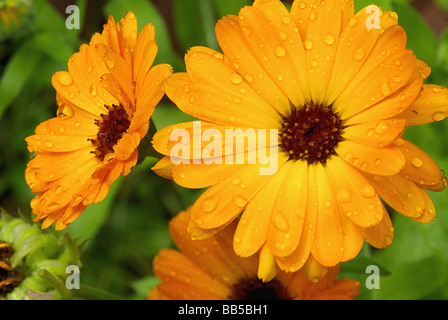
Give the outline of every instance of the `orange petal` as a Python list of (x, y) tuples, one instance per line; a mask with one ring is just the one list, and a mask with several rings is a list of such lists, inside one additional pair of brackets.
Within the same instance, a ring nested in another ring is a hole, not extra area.
[(365, 172), (383, 175), (390, 175), (398, 173), (405, 165), (405, 159), (403, 153), (396, 146), (390, 146), (382, 148), (374, 148), (359, 144), (348, 140), (346, 140), (339, 143), (336, 150), (340, 157), (353, 166)]
[(306, 59), (304, 47), (300, 33), (297, 32), (298, 28), (297, 23), (280, 0), (258, 0), (252, 5), (262, 11), (275, 26), (281, 39), (283, 40), (282, 43), (286, 50), (285, 55), (290, 57), (298, 75), (299, 76), (301, 89), (303, 93), (305, 101), (310, 101), (311, 99), (306, 66)]
[(277, 192), (277, 197), (272, 218), (267, 237), (269, 246), (274, 255), (280, 257), (284, 257), (290, 255), (297, 249), (301, 236), (306, 214), (308, 193), (307, 190), (308, 181), (307, 168), (308, 164), (304, 161), (298, 161), (294, 162), (286, 162), (285, 167), (289, 166), (289, 172), (287, 177)]
[(223, 52), (233, 64), (239, 64), (238, 72), (267, 102), (278, 110), (288, 110), (290, 103), (287, 97), (259, 62), (254, 53), (249, 46), (240, 26), (238, 17), (230, 15), (218, 21), (215, 28), (217, 40)]
[(398, 212), (406, 216), (413, 218), (419, 218), (424, 214), (425, 206), (425, 200), (423, 197), (419, 187), (413, 182), (406, 179), (399, 175), (387, 176), (369, 175), (365, 173), (365, 176), (375, 188), (381, 198), (390, 206)]
[(363, 175), (357, 170), (339, 158), (335, 157), (327, 165), (326, 169), (333, 187), (337, 202), (342, 210), (341, 214), (347, 217), (357, 225), (363, 227), (369, 227), (378, 223), (383, 217), (383, 205), (380, 200), (375, 189)]
[(405, 111), (398, 116), (407, 120), (407, 126), (411, 126), (429, 123), (444, 120), (448, 115), (448, 89), (437, 85), (423, 85), (423, 88), (420, 94), (413, 104)]
[(137, 38), (138, 28), (137, 20), (135, 14), (131, 11), (130, 10), (122, 20), (121, 18), (121, 31), (124, 39), (125, 39), (127, 47), (128, 47), (130, 51), (133, 51), (134, 49)]
[(239, 256), (246, 257), (253, 255), (258, 251), (265, 242), (268, 229), (272, 220), (270, 219), (276, 219), (276, 208), (274, 207), (276, 199), (276, 195), (279, 191), (282, 184), (289, 172), (290, 164), (288, 161), (263, 187), (247, 205), (238, 224), (235, 234), (234, 241), (234, 247), (235, 251)]
[(183, 111), (195, 117), (208, 121), (220, 124), (243, 127), (262, 128), (278, 128), (278, 122), (281, 117), (273, 118), (266, 114), (262, 114), (259, 108), (251, 103), (236, 96), (228, 93), (217, 87), (199, 83), (192, 83), (188, 85), (187, 93), (184, 87), (177, 90), (173, 98), (174, 103)]
[(380, 36), (380, 30), (373, 29), (366, 33), (366, 27), (364, 22), (367, 20), (369, 14), (365, 10), (361, 10), (352, 18), (343, 31), (334, 60), (334, 70), (330, 82), (326, 100), (328, 105), (334, 102), (341, 93), (351, 82), (366, 62), (368, 63), (373, 59), (377, 59), (376, 51), (373, 50), (378, 41), (376, 48), (383, 46), (382, 50), (389, 49), (385, 45), (390, 39), (389, 35), (398, 36), (392, 31), (387, 31), (385, 35)]
[(416, 183), (422, 187), (434, 191), (441, 191), (445, 189), (445, 183), (443, 175), (438, 165), (431, 157), (418, 147), (405, 139), (398, 139), (395, 144), (403, 153), (406, 159), (406, 163), (403, 169), (401, 170), (400, 175)]
[(390, 246), (393, 240), (394, 230), (390, 217), (385, 208), (384, 209), (383, 218), (380, 223), (376, 225), (369, 228), (363, 229), (360, 230), (367, 242), (374, 247), (381, 249)]
[[(320, 104), (325, 102), (325, 97), (330, 79), (332, 75), (334, 62), (333, 59), (338, 48), (339, 36), (341, 32), (341, 24), (342, 20), (341, 9), (339, 1), (318, 1), (315, 6), (311, 9), (304, 45), (306, 50), (307, 65), (308, 77), (312, 100), (315, 103)], [(339, 73), (336, 77), (341, 77)]]
[(391, 118), (398, 115), (399, 118), (405, 118), (401, 116), (402, 112), (408, 108), (413, 103), (420, 93), (423, 83), (423, 78), (418, 78), (385, 99), (365, 110), (355, 115), (347, 120), (346, 125), (350, 125), (354, 124)]
[(372, 121), (352, 126), (345, 128), (343, 134), (344, 138), (369, 147), (377, 148), (381, 148), (389, 145), (402, 135), (406, 126), (406, 121), (402, 119), (395, 119), (393, 120), (384, 120)]
[(332, 186), (325, 168), (321, 165), (316, 165), (316, 184), (319, 185), (317, 198), (318, 202), (317, 205), (318, 209), (316, 231), (312, 250), (311, 252), (314, 258), (321, 264), (325, 266), (334, 266), (340, 262), (343, 255), (343, 241), (342, 228), (338, 205), (335, 197), (333, 193)]
[[(233, 67), (229, 66), (229, 62), (226, 62), (223, 55), (217, 52), (207, 52), (201, 47), (193, 47), (185, 57), (187, 70), (188, 74), (194, 83), (200, 83), (216, 87), (228, 93), (229, 97), (235, 97), (242, 100), (246, 103), (252, 106), (259, 108), (258, 113), (261, 113), (271, 118), (277, 118), (278, 114), (250, 85)], [(209, 72), (213, 69), (213, 73)]]
[(156, 106), (160, 101), (164, 95), (164, 93), (161, 88), (162, 83), (168, 76), (172, 74), (172, 69), (170, 65), (164, 64), (159, 64), (150, 70), (145, 79), (140, 92), (136, 94), (137, 103), (136, 107), (136, 111), (133, 116), (128, 131), (131, 132), (140, 128), (149, 122), (149, 120), (153, 113)]
[[(373, 59), (369, 58), (366, 62), (364, 66), (339, 97), (335, 100), (335, 107), (341, 114), (342, 118), (348, 118), (367, 109), (373, 105), (394, 93), (407, 84), (414, 72), (415, 61), (416, 59), (411, 50), (405, 50), (386, 58), (382, 63), (376, 63)], [(376, 70), (371, 70), (372, 66)], [(368, 69), (369, 73), (365, 73)]]
[[(300, 106), (305, 102), (303, 93), (299, 86), (300, 80), (296, 70), (295, 65), (290, 56), (286, 54), (286, 50), (283, 44), (283, 40), (271, 24), (270, 20), (259, 10), (253, 7), (244, 7), (239, 14), (239, 23), (243, 32), (247, 44), (252, 50), (258, 62), (267, 72), (270, 77), (279, 88), (281, 88), (293, 105)], [(290, 110), (289, 106), (280, 110), (281, 105), (275, 104), (273, 106), (282, 114), (287, 114)]]
[(128, 98), (132, 105), (135, 105), (135, 101), (134, 92), (132, 86), (132, 73), (131, 66), (126, 63), (121, 56), (115, 53), (106, 46), (101, 44), (96, 45), (96, 49), (99, 54), (105, 62), (111, 75), (112, 75), (119, 85), (122, 91), (125, 92)]
[[(225, 224), (232, 220), (245, 209), (248, 204), (253, 198), (273, 176), (260, 175), (260, 170), (261, 166), (257, 165), (247, 165), (223, 179), (222, 182), (211, 187), (203, 193), (195, 203), (192, 210), (192, 221), (199, 227), (205, 229), (213, 229)], [(280, 167), (283, 163), (279, 163)]]
[(318, 213), (317, 208), (317, 186), (315, 168), (314, 166), (307, 166), (308, 170), (307, 176), (308, 178), (308, 193), (307, 208), (303, 225), (304, 227), (297, 249), (290, 255), (285, 257), (277, 257), (276, 259), (280, 269), (289, 272), (294, 272), (300, 269), (305, 264), (309, 257), (312, 248), (316, 230), (316, 226)]

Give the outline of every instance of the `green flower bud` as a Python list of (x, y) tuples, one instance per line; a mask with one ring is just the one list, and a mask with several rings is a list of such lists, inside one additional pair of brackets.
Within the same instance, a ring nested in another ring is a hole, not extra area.
[(0, 300), (33, 299), (69, 299), (73, 297), (72, 292), (64, 286), (67, 275), (66, 270), (69, 265), (74, 265), (81, 267), (79, 248), (67, 233), (58, 236), (51, 230), (42, 230), (38, 225), (29, 223), (20, 218), (12, 218), (0, 213)]
[(30, 0), (0, 0), (0, 41), (8, 38), (17, 37), (23, 34), (29, 30), (31, 26), (34, 19), (34, 13), (33, 2)]

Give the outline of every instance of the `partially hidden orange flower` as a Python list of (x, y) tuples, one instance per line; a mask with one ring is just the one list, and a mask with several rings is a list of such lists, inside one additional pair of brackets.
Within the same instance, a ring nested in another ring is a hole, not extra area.
[(317, 283), (307, 280), (300, 271), (295, 273), (279, 272), (271, 281), (265, 282), (260, 280), (257, 275), (258, 262), (256, 257), (242, 258), (237, 256), (232, 247), (232, 239), (237, 223), (233, 222), (222, 232), (203, 240), (192, 240), (186, 229), (189, 223), (191, 209), (179, 213), (169, 224), (170, 233), (176, 245), (180, 251), (173, 249), (162, 249), (153, 261), (153, 270), (161, 282), (157, 287), (149, 291), (147, 299), (156, 300), (249, 300), (254, 299), (279, 300), (353, 300), (360, 294), (360, 283), (352, 279), (335, 279), (339, 275), (340, 265), (330, 268), (323, 278)]
[[(202, 120), (200, 130), (193, 122), (167, 127), (157, 133), (152, 141), (155, 149), (166, 156), (153, 169), (159, 174), (187, 188), (208, 188), (192, 207), (190, 229), (195, 237), (204, 237), (220, 231), (233, 220), (238, 222), (234, 237), (234, 249), (239, 256), (248, 257), (260, 251), (268, 251), (260, 260), (260, 269), (276, 264), (284, 271), (297, 271), (310, 260), (326, 268), (351, 259), (358, 254), (365, 241), (377, 248), (385, 248), (391, 244), (394, 232), (391, 220), (381, 199), (402, 214), (422, 223), (431, 222), (435, 216), (435, 207), (425, 189), (441, 191), (446, 187), (443, 175), (434, 160), (418, 147), (402, 137), (406, 127), (443, 120), (448, 115), (448, 88), (423, 83), (430, 73), (430, 67), (406, 48), (406, 33), (398, 24), (396, 12), (378, 10), (379, 28), (367, 28), (372, 12), (365, 9), (355, 14), (353, 0), (295, 0), (289, 12), (279, 0), (255, 0), (253, 5), (242, 8), (237, 16), (229, 15), (217, 22), (215, 30), (222, 53), (203, 47), (192, 47), (185, 57), (187, 73), (175, 73), (166, 81), (166, 94), (182, 111)], [(181, 154), (177, 138), (173, 139), (172, 134), (177, 129), (183, 129), (192, 137), (204, 135), (207, 128), (219, 133), (232, 129), (277, 129), (278, 138), (266, 148), (278, 148), (278, 169), (275, 174), (263, 175), (259, 173), (263, 163), (227, 164), (223, 155), (221, 164), (214, 162), (208, 149), (211, 134), (197, 144), (196, 152)]]
[(37, 194), (31, 202), (32, 211), (36, 216), (35, 220), (43, 220), (42, 228), (47, 228), (56, 221), (56, 229), (61, 230), (76, 219), (88, 205), (102, 201), (106, 196), (112, 183), (121, 175), (127, 175), (137, 162), (138, 156), (137, 148), (149, 129), (149, 122), (155, 107), (164, 94), (161, 88), (162, 81), (172, 73), (171, 66), (164, 64), (152, 66), (158, 50), (154, 37), (155, 33), (153, 24), (146, 25), (138, 36), (136, 15), (129, 11), (119, 24), (110, 16), (101, 34), (97, 33), (93, 35), (89, 44), (83, 44), (78, 52), (71, 56), (68, 63), (68, 71), (56, 72), (53, 76), (52, 83), (57, 93), (58, 108), (56, 117), (42, 123), (36, 128), (35, 134), (27, 138), (28, 148), (33, 158), (28, 163), (25, 174), (26, 180), (32, 192)]

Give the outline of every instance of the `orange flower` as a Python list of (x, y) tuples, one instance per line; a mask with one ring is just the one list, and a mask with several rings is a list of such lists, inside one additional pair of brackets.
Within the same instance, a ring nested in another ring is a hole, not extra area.
[[(214, 29), (223, 54), (201, 46), (192, 48), (185, 57), (187, 72), (174, 74), (167, 79), (166, 93), (181, 110), (202, 120), (200, 132), (192, 122), (164, 128), (154, 136), (153, 146), (165, 156), (154, 168), (157, 173), (187, 188), (208, 188), (195, 203), (191, 215), (195, 237), (203, 237), (218, 232), (236, 218), (238, 222), (233, 241), (236, 253), (244, 258), (261, 251), (266, 252), (260, 261), (260, 270), (267, 270), (262, 277), (268, 277), (269, 267), (277, 263), (283, 271), (296, 271), (308, 263), (329, 267), (354, 258), (359, 252), (365, 240), (376, 248), (384, 248), (391, 244), (394, 230), (389, 216), (380, 199), (399, 212), (419, 222), (430, 222), (435, 217), (435, 208), (425, 189), (441, 192), (446, 186), (438, 165), (424, 151), (402, 137), (406, 127), (444, 119), (448, 113), (448, 89), (433, 85), (423, 85), (423, 80), (430, 74), (430, 68), (406, 48), (406, 33), (397, 23), (397, 13), (380, 11), (379, 29), (366, 27), (372, 11), (362, 10), (355, 14), (353, 0), (330, 1), (310, 0), (293, 1), (290, 13), (279, 0), (256, 0), (253, 5), (242, 8), (238, 16), (230, 15), (220, 20)], [(193, 137), (202, 135), (211, 128), (222, 134), (229, 128), (252, 129), (276, 129), (279, 137), (267, 147), (273, 150), (278, 149), (278, 169), (274, 175), (263, 175), (259, 173), (263, 163), (234, 165), (226, 162), (209, 162), (213, 157), (204, 157), (208, 143), (199, 144), (196, 152), (177, 155), (178, 141), (172, 138), (175, 129), (183, 129)]]
[(291, 273), (279, 272), (270, 282), (262, 282), (257, 275), (257, 260), (255, 256), (248, 258), (237, 257), (232, 248), (232, 239), (237, 223), (233, 222), (221, 233), (203, 240), (192, 240), (190, 236), (186, 231), (190, 217), (191, 209), (180, 213), (170, 221), (169, 227), (173, 240), (181, 252), (173, 249), (162, 249), (154, 260), (153, 271), (162, 282), (148, 293), (148, 299), (155, 300), (167, 299), (174, 300), (237, 300), (260, 299), (307, 300), (342, 299), (354, 299), (359, 295), (360, 283), (352, 279), (345, 279), (335, 280), (339, 273), (339, 265), (329, 269), (323, 279), (317, 283), (306, 280), (301, 272)]
[(137, 147), (148, 131), (150, 118), (156, 106), (164, 94), (161, 89), (161, 82), (172, 73), (170, 65), (163, 64), (151, 67), (157, 53), (157, 46), (154, 40), (155, 31), (152, 23), (145, 26), (137, 38), (137, 18), (131, 11), (117, 24), (111, 16), (101, 34), (93, 34), (89, 45), (85, 44), (81, 46), (79, 51), (71, 56), (68, 63), (68, 72), (64, 71), (56, 72), (51, 80), (56, 91), (58, 107), (57, 117), (41, 123), (36, 129), (35, 135), (27, 137), (28, 148), (34, 158), (29, 162), (25, 173), (26, 179), (33, 193), (38, 193), (30, 203), (37, 220), (45, 219), (42, 224), (42, 228), (47, 228), (56, 221), (56, 229), (61, 230), (76, 219), (88, 205), (102, 201), (107, 195), (110, 185), (121, 175), (127, 175), (136, 163), (138, 156)]

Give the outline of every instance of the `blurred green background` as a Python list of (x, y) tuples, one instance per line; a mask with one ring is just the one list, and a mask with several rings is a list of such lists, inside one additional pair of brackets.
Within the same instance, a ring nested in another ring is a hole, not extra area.
[[(50, 0), (0, 0), (0, 206), (13, 215), (20, 211), (26, 216), (30, 216), (29, 202), (33, 196), (25, 182), (24, 173), (29, 156), (24, 138), (34, 133), (35, 126), (56, 114), (55, 91), (51, 85), (51, 77), (54, 72), (67, 69), (68, 58), (96, 32), (100, 32), (110, 13), (118, 21), (131, 9), (137, 16), (140, 30), (149, 21), (155, 25), (159, 53), (155, 63), (170, 63), (176, 72), (184, 71), (183, 56), (190, 46), (203, 45), (219, 50), (214, 33), (214, 23), (225, 14), (236, 14), (243, 5), (251, 5), (251, 0), (82, 0), (76, 1)], [(157, 159), (148, 158), (127, 177), (121, 177), (113, 186), (105, 201), (87, 208), (81, 216), (65, 230), (81, 242), (86, 241), (82, 252), (81, 295), (85, 298), (99, 298), (144, 299), (149, 288), (158, 283), (152, 272), (152, 260), (161, 248), (173, 246), (167, 227), (169, 219), (193, 203), (201, 191), (184, 189), (155, 175), (150, 169)], [(448, 193), (430, 193), (438, 211), (436, 221), (425, 225), (391, 212), (396, 232), (392, 246), (385, 250), (374, 250), (366, 244), (358, 258), (343, 265), (341, 277), (354, 277), (362, 282), (360, 299), (448, 299)], [(400, 25), (407, 31), (409, 48), (432, 67), (432, 73), (426, 82), (448, 86), (448, 0), (424, 1), (394, 0), (355, 0), (356, 11), (372, 3), (397, 11)], [(448, 121), (407, 129), (406, 138), (418, 145), (436, 160), (440, 167), (448, 172)], [(153, 118), (158, 129), (176, 123), (192, 119), (182, 113), (165, 97), (157, 108)], [(379, 265), (381, 270), (380, 289), (367, 290), (364, 284), (367, 276), (365, 269), (369, 263)], [(65, 7), (76, 3), (80, 10), (80, 29), (67, 29)]]

